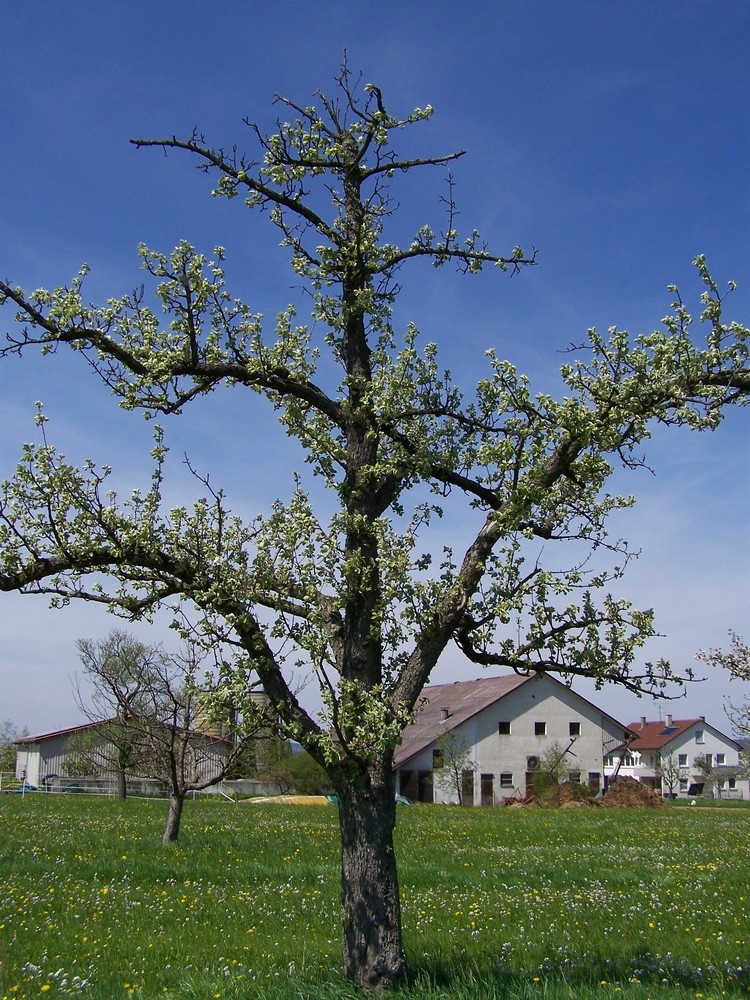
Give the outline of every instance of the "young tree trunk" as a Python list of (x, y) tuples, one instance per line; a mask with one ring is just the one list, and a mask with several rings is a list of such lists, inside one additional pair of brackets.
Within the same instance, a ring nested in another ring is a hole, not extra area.
[(162, 840), (164, 846), (178, 841), (181, 817), (184, 801), (184, 795), (176, 793), (171, 793), (169, 811), (165, 829)]
[(380, 776), (364, 776), (357, 784), (345, 779), (336, 782), (342, 850), (342, 901), (343, 965), (345, 975), (363, 987), (379, 989), (397, 984), (405, 975), (405, 956), (403, 952), (399, 890), (393, 839), (396, 806), (391, 771), (389, 767), (380, 769)]
[(124, 769), (118, 767), (116, 782), (116, 799), (119, 801), (125, 801), (127, 796), (126, 779), (126, 773)]

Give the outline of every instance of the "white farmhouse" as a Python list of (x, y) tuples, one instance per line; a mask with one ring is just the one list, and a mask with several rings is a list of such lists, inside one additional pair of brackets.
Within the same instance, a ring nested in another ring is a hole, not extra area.
[(426, 702), (418, 713), (414, 724), (405, 729), (394, 760), (396, 792), (418, 802), (458, 802), (458, 792), (434, 780), (433, 770), (441, 765), (441, 735), (450, 732), (467, 751), (467, 760), (461, 776), (461, 797), (464, 805), (497, 805), (516, 794), (525, 795), (545, 753), (553, 744), (567, 752), (565, 758), (573, 777), (598, 789), (603, 784), (603, 758), (631, 736), (626, 727), (560, 682), (542, 673), (523, 677), (515, 674), (426, 687), (423, 693)]
[(609, 779), (613, 774), (632, 777), (662, 792), (684, 798), (699, 795), (712, 795), (729, 798), (748, 798), (748, 779), (740, 764), (740, 744), (708, 723), (704, 717), (676, 721), (667, 713), (665, 720), (647, 721), (645, 716), (627, 727), (635, 734), (633, 738), (611, 753), (605, 761), (605, 774)]

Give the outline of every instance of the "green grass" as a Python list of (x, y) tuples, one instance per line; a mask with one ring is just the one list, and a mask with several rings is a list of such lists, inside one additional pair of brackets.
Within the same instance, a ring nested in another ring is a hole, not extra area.
[[(214, 998), (348, 998), (356, 995), (339, 977), (338, 852), (335, 808), (188, 802), (180, 844), (166, 849), (159, 843), (166, 805), (162, 802), (32, 796), (0, 796), (0, 1000), (42, 996)], [(397, 832), (405, 935), (412, 976), (402, 995), (438, 1000), (621, 997), (637, 1000), (683, 997), (747, 996), (750, 988), (750, 813), (707, 810), (505, 810), (418, 807), (399, 809)]]
[[(665, 804), (675, 808), (689, 808), (730, 809), (745, 810), (750, 811), (750, 802), (743, 800), (723, 798), (719, 799), (711, 799), (700, 797), (690, 800), (681, 799), (671, 800), (665, 799)], [(694, 801), (695, 805), (691, 805)]]

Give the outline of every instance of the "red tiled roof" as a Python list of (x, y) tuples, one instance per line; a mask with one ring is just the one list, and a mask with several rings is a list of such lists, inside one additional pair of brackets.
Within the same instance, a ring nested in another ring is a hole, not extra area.
[[(395, 750), (394, 769), (399, 767), (437, 739), (446, 731), (452, 729), (529, 681), (534, 675), (528, 676), (510, 675), (484, 678), (469, 681), (430, 686), (424, 689), (423, 696), (430, 702), (417, 712), (416, 722), (404, 730), (401, 745)], [(449, 716), (447, 720), (442, 720), (443, 709), (447, 709)]]
[(659, 749), (695, 725), (706, 725), (705, 720), (700, 718), (684, 720), (673, 720), (669, 723), (662, 721), (645, 722), (639, 721), (628, 724), (628, 728), (635, 733), (636, 738), (629, 743), (628, 749), (635, 751), (654, 749)]

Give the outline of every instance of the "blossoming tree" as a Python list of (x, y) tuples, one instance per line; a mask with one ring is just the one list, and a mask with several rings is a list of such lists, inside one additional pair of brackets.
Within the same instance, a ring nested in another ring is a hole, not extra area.
[[(700, 259), (706, 341), (701, 347), (691, 337), (691, 316), (679, 300), (663, 329), (632, 341), (625, 332), (589, 333), (587, 344), (562, 368), (566, 397), (535, 394), (510, 361), (487, 351), (486, 374), (465, 394), (439, 366), (435, 344), (421, 344), (416, 328), (397, 329), (391, 313), (403, 272), (419, 258), (472, 274), (488, 266), (515, 271), (535, 262), (519, 248), (495, 255), (475, 231), (460, 238), (451, 192), (443, 231), (424, 226), (403, 246), (386, 239), (395, 205), (390, 190), (405, 173), (449, 165), (460, 153), (402, 159), (393, 145), (401, 132), (430, 118), (430, 106), (399, 119), (388, 111), (378, 87), (357, 87), (345, 68), (334, 99), (319, 93), (316, 108), (279, 98), (288, 116), (270, 136), (251, 124), (255, 156), (213, 148), (201, 137), (132, 140), (136, 146), (185, 151), (215, 178), (215, 193), (261, 212), (280, 232), (297, 278), (310, 292), (312, 326), (296, 325), (291, 308), (281, 312), (272, 331), (226, 288), (221, 247), (209, 259), (185, 242), (168, 255), (142, 246), (139, 254), (167, 323), (144, 292), (122, 296), (99, 306), (85, 303), (82, 272), (68, 287), (30, 293), (2, 282), (0, 292), (21, 321), (4, 353), (74, 349), (126, 408), (171, 415), (219, 389), (246, 394), (249, 422), (255, 406), (273, 406), (283, 432), (298, 439), (307, 454), (293, 493), (247, 524), (234, 516), (206, 478), (195, 506), (164, 510), (161, 501), (166, 443), (157, 429), (151, 487), (121, 500), (109, 489), (107, 467), (69, 464), (46, 440), (28, 446), (0, 501), (0, 588), (102, 602), (134, 620), (165, 607), (206, 643), (223, 643), (237, 652), (240, 688), (251, 663), (286, 731), (326, 768), (338, 797), (342, 855), (343, 962), (345, 973), (359, 983), (380, 986), (399, 981), (405, 971), (393, 829), (395, 817), (392, 771), (394, 749), (435, 663), (452, 640), (476, 663), (522, 671), (552, 671), (654, 692), (673, 677), (666, 662), (636, 667), (636, 653), (654, 631), (652, 614), (608, 593), (627, 560), (627, 548), (607, 537), (607, 516), (632, 502), (604, 491), (613, 462), (634, 466), (653, 422), (702, 429), (717, 427), (724, 405), (744, 399), (750, 387), (746, 328), (722, 320), (722, 297)], [(448, 493), (464, 498), (472, 535), (459, 553), (445, 549), (434, 525)], [(324, 712), (313, 714), (297, 699), (284, 668), (304, 663), (320, 684)], [(612, 567), (586, 571), (585, 547), (612, 554)], [(573, 543), (568, 569), (559, 557), (546, 566), (542, 554)]]

